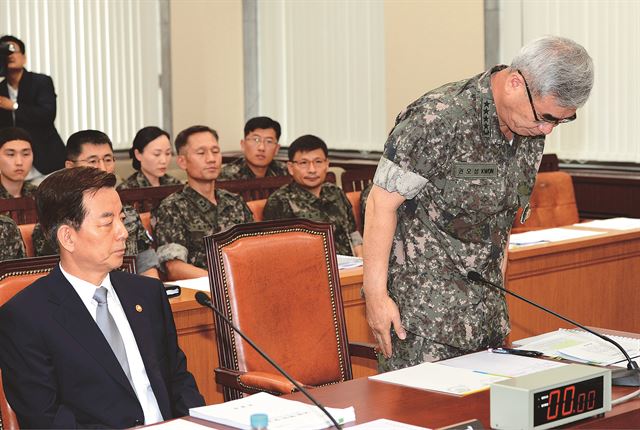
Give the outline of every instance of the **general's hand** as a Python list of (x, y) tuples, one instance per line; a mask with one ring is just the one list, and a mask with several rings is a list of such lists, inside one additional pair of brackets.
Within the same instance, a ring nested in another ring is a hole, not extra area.
[(13, 110), (13, 106), (14, 102), (10, 99), (6, 97), (2, 96), (0, 96), (0, 108), (6, 110)]
[(386, 294), (375, 297), (366, 297), (366, 313), (367, 321), (372, 330), (380, 349), (385, 357), (391, 357), (392, 351), (390, 329), (392, 325), (399, 338), (403, 340), (406, 338), (406, 333), (402, 325), (398, 308), (395, 302)]

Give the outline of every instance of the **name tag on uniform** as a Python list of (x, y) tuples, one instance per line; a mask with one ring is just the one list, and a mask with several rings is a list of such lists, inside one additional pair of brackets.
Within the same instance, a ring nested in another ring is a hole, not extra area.
[(497, 163), (454, 163), (453, 168), (453, 176), (457, 178), (465, 178), (469, 179), (484, 178), (494, 178), (498, 177), (498, 167)]

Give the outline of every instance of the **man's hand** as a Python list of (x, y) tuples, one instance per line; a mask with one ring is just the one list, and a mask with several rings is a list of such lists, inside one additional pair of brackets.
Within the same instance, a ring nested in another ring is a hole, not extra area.
[(366, 305), (366, 313), (367, 321), (372, 330), (380, 349), (385, 357), (389, 358), (392, 353), (390, 330), (392, 325), (398, 337), (403, 340), (406, 338), (406, 333), (402, 325), (398, 308), (396, 304), (388, 295), (384, 294), (379, 297), (365, 297)]
[(1, 109), (13, 111), (13, 107), (14, 103), (11, 99), (3, 96), (0, 96), (0, 107)]

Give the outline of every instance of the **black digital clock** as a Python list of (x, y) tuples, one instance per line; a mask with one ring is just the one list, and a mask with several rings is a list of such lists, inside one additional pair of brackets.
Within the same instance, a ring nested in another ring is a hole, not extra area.
[(590, 379), (545, 390), (534, 393), (534, 427), (562, 419), (602, 408), (604, 401), (604, 376), (599, 376)]

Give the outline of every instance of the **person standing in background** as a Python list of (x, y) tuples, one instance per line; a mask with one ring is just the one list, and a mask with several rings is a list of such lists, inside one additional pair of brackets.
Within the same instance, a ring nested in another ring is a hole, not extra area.
[(27, 179), (38, 183), (45, 175), (64, 167), (65, 155), (65, 149), (64, 144), (54, 125), (54, 121), (56, 117), (56, 95), (52, 79), (47, 75), (31, 72), (25, 69), (26, 58), (25, 45), (20, 39), (10, 35), (0, 37), (0, 44), (10, 44), (13, 52), (7, 57), (7, 75), (0, 85), (0, 128), (12, 126), (24, 128), (31, 136), (34, 158), (32, 169)]

